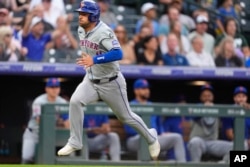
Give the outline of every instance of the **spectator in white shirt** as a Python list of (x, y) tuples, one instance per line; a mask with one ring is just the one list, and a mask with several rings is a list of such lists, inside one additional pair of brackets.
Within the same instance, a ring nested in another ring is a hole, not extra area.
[(204, 46), (202, 37), (198, 35), (196, 35), (191, 41), (192, 46), (193, 50), (189, 52), (186, 56), (190, 65), (190, 66), (199, 67), (215, 67), (215, 63), (213, 58), (211, 54), (204, 51)]
[(205, 51), (211, 54), (214, 54), (214, 48), (215, 40), (213, 36), (211, 34), (207, 33), (209, 20), (205, 15), (198, 15), (196, 18), (196, 30), (191, 33), (190, 33), (188, 37), (190, 41), (194, 36), (199, 35), (200, 35), (203, 41), (204, 47), (204, 51)]

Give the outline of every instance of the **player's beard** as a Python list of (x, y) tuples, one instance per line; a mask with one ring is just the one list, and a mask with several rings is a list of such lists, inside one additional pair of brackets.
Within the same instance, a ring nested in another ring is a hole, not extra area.
[(88, 22), (86, 23), (79, 23), (80, 26), (85, 29), (89, 28), (91, 24), (92, 23)]
[(149, 98), (149, 96), (147, 95), (140, 95), (140, 98), (144, 100), (148, 100)]

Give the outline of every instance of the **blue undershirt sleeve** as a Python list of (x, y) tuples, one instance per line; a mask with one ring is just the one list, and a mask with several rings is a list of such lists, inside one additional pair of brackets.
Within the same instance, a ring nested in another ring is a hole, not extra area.
[(103, 54), (94, 56), (93, 58), (94, 64), (98, 64), (107, 63), (114, 61), (121, 60), (123, 56), (122, 50), (120, 49), (114, 49), (110, 50), (110, 51)]

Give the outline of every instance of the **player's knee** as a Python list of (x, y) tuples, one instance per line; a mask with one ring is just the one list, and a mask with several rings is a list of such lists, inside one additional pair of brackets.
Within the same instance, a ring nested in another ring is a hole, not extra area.
[(70, 100), (70, 105), (74, 105), (72, 106), (76, 105), (79, 105), (81, 103), (79, 98), (72, 96), (72, 98)]
[(188, 144), (188, 148), (191, 149), (189, 148), (193, 148), (200, 147), (198, 146), (202, 144), (200, 143), (201, 141), (199, 137), (195, 137), (191, 139)]
[(119, 141), (119, 137), (117, 133), (113, 132), (109, 132), (111, 133), (108, 133), (108, 135), (110, 139), (110, 140), (115, 141)]

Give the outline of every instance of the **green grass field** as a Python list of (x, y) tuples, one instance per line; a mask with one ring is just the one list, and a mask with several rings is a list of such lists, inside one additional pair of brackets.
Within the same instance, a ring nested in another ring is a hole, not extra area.
[[(88, 165), (17, 165), (19, 164), (15, 165), (1, 165), (0, 163), (0, 167), (125, 167), (123, 166), (104, 166), (102, 165), (103, 166)], [(134, 166), (130, 166), (128, 167), (132, 167)]]
[[(0, 165), (0, 167), (123, 167), (121, 166), (103, 166), (102, 164), (102, 166), (86, 165)], [(129, 166), (132, 167), (134, 166)]]

